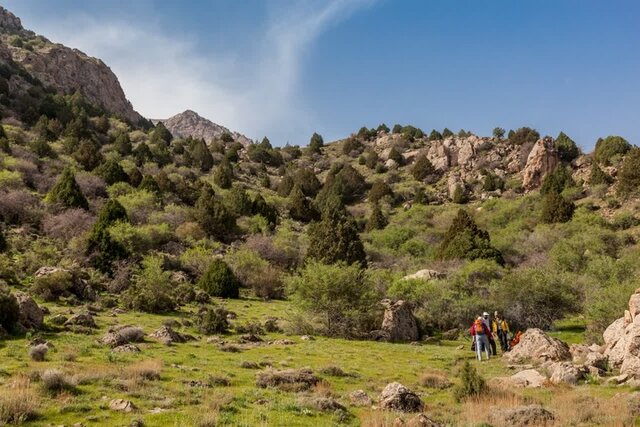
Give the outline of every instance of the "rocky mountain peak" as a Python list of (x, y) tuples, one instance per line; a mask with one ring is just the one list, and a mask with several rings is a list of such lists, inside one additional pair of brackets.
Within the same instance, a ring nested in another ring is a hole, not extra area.
[(0, 31), (5, 32), (18, 32), (23, 30), (22, 24), (20, 19), (12, 13), (0, 5)]
[(224, 133), (228, 133), (232, 136), (234, 140), (246, 146), (251, 143), (251, 140), (245, 136), (235, 131), (231, 131), (227, 128), (201, 116), (193, 110), (188, 109), (183, 112), (173, 116), (165, 120), (160, 120), (169, 131), (176, 137), (189, 137), (205, 139), (206, 143), (218, 138)]

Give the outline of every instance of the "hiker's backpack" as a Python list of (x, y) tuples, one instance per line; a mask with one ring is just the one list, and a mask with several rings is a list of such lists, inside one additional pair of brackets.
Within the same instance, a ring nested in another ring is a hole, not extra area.
[(477, 335), (484, 335), (485, 333), (485, 329), (483, 321), (479, 319), (478, 319), (474, 321), (474, 327), (476, 336)]

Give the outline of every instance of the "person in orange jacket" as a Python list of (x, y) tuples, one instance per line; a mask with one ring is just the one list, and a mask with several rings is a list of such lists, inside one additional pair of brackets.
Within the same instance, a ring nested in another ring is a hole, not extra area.
[(490, 357), (489, 337), (491, 336), (491, 332), (483, 320), (482, 316), (479, 316), (473, 323), (470, 329), (470, 333), (474, 339), (475, 345), (476, 355), (478, 360), (482, 362), (482, 351), (484, 350), (489, 361)]

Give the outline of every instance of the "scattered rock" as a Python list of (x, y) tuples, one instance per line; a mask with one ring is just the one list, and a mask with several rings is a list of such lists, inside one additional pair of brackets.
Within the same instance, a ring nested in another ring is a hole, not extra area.
[(306, 341), (315, 341), (315, 337), (308, 335), (302, 335), (300, 338), (301, 340)]
[(242, 344), (251, 343), (259, 343), (263, 342), (263, 339), (257, 335), (251, 333), (249, 334), (242, 335), (238, 338), (238, 342)]
[(416, 393), (413, 392), (400, 383), (395, 382), (387, 385), (380, 395), (379, 400), (380, 407), (383, 409), (400, 411), (405, 412), (418, 412), (422, 410), (423, 404), (421, 400)]
[(165, 325), (156, 330), (151, 336), (157, 339), (161, 342), (166, 345), (170, 345), (174, 343), (183, 343), (187, 341), (187, 337), (181, 334), (174, 330), (169, 326)]
[(345, 407), (334, 399), (330, 397), (317, 397), (306, 401), (307, 404), (316, 409), (320, 411), (326, 412), (345, 411), (346, 409)]
[(293, 341), (288, 339), (278, 339), (270, 342), (271, 345), (282, 345), (286, 346), (288, 345), (292, 345), (297, 344)]
[(42, 310), (33, 299), (31, 296), (23, 292), (17, 291), (19, 292), (15, 292), (15, 296), (18, 302), (19, 308), (19, 323), (26, 328), (31, 329), (39, 329), (43, 326), (44, 320), (44, 314)]
[(296, 391), (307, 390), (318, 383), (320, 379), (314, 375), (312, 370), (308, 369), (302, 369), (296, 370), (292, 369), (283, 371), (269, 370), (257, 373), (256, 385), (261, 388), (273, 387), (287, 391)]
[(92, 315), (88, 313), (78, 313), (80, 314), (75, 314), (70, 317), (64, 324), (66, 326), (80, 326), (88, 328), (98, 328)]
[(502, 426), (506, 427), (535, 426), (551, 424), (555, 418), (553, 414), (539, 405), (529, 405), (512, 408), (507, 408), (503, 409), (499, 408), (495, 408), (489, 415), (489, 422), (497, 427)]
[(247, 361), (243, 361), (240, 365), (241, 368), (248, 369), (259, 369), (260, 367), (260, 365), (254, 362)]
[(572, 358), (567, 344), (558, 339), (550, 337), (540, 329), (534, 328), (526, 331), (521, 337), (519, 344), (503, 356), (510, 362), (515, 363), (526, 361), (541, 363), (548, 361), (566, 361)]
[(587, 368), (576, 366), (569, 362), (556, 362), (554, 363), (549, 363), (547, 368), (550, 373), (550, 382), (553, 384), (559, 384), (564, 383), (572, 385), (576, 385), (579, 380), (583, 379), (587, 371)]
[(136, 409), (136, 407), (131, 401), (123, 399), (114, 399), (109, 402), (109, 409), (116, 411), (127, 412), (131, 412)]
[(69, 318), (61, 314), (57, 314), (59, 315), (52, 316), (49, 320), (50, 323), (54, 325), (60, 326), (67, 322), (68, 319)]
[(436, 422), (423, 414), (419, 414), (414, 417), (408, 420), (404, 425), (407, 427), (441, 427), (442, 425)]
[(118, 353), (137, 353), (141, 352), (141, 351), (138, 346), (137, 346), (133, 344), (125, 344), (114, 347), (111, 352)]
[(354, 391), (349, 394), (349, 398), (352, 406), (360, 407), (371, 406), (372, 404), (372, 400), (368, 394), (363, 390), (359, 389)]
[(446, 277), (446, 274), (433, 270), (428, 269), (424, 269), (416, 272), (410, 275), (404, 276), (402, 280), (424, 280), (441, 279)]
[(519, 372), (509, 377), (500, 377), (490, 380), (493, 384), (498, 384), (505, 388), (509, 388), (513, 387), (518, 388), (538, 388), (543, 387), (547, 379), (535, 369), (528, 369)]
[(402, 300), (393, 301), (386, 299), (381, 302), (386, 307), (381, 329), (382, 335), (386, 340), (394, 342), (410, 342), (420, 340), (419, 332), (416, 320), (412, 312), (410, 304)]
[(144, 331), (139, 327), (126, 325), (121, 327), (112, 328), (101, 338), (100, 342), (111, 347), (116, 347), (135, 342), (142, 342), (144, 339)]

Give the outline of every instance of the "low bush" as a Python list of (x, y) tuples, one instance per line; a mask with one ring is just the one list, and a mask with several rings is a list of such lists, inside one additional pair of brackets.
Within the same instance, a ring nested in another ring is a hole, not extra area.
[(163, 258), (158, 255), (149, 255), (143, 259), (142, 267), (134, 277), (131, 285), (123, 295), (123, 300), (126, 306), (133, 309), (145, 312), (154, 313), (160, 313), (174, 310), (176, 305), (175, 288), (171, 280), (171, 273), (163, 270)]
[(12, 330), (19, 318), (19, 307), (16, 297), (9, 292), (8, 286), (4, 285), (4, 281), (0, 279), (0, 327), (7, 331)]
[(219, 259), (214, 259), (205, 272), (200, 278), (197, 285), (210, 295), (213, 296), (225, 298), (239, 298), (239, 293), (240, 283), (233, 272), (225, 262)]
[(480, 396), (486, 389), (486, 382), (478, 373), (475, 367), (472, 366), (469, 361), (465, 361), (460, 373), (460, 383), (456, 385), (453, 391), (454, 397), (457, 402), (460, 402), (468, 398)]
[(227, 319), (228, 312), (223, 308), (210, 306), (201, 309), (198, 313), (196, 319), (196, 326), (199, 332), (206, 335), (221, 334), (226, 333), (229, 327), (229, 323)]
[(71, 392), (75, 391), (75, 385), (69, 376), (57, 369), (46, 369), (40, 376), (41, 384), (44, 391), (51, 394), (56, 394), (67, 391), (67, 392)]
[(37, 393), (31, 388), (30, 381), (24, 377), (17, 377), (11, 381), (10, 387), (4, 387), (0, 388), (0, 425), (10, 424), (17, 425), (33, 420), (37, 417), (39, 408), (41, 403)]
[(43, 362), (46, 358), (46, 354), (48, 353), (49, 347), (45, 344), (37, 344), (37, 345), (30, 347), (28, 353), (31, 359), (34, 361)]

